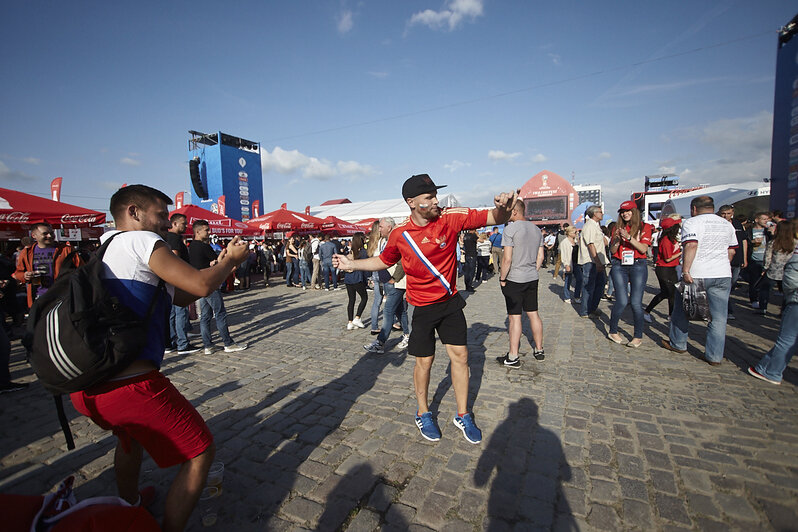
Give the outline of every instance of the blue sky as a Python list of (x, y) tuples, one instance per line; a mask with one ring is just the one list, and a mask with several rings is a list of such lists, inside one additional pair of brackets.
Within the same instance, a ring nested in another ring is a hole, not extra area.
[(5, 6), (0, 21), (2, 126), (0, 130), (0, 186), (47, 195), (52, 177), (64, 176), (63, 201), (105, 211), (109, 196), (123, 183), (148, 183), (171, 195), (188, 188), (187, 130), (220, 131), (262, 142), (266, 212), (285, 202), (295, 210), (343, 196), (355, 201), (398, 197), (403, 179), (425, 171), (468, 206), (490, 204), (494, 193), (516, 188), (544, 168), (581, 183), (602, 183), (608, 204), (616, 204), (641, 188), (644, 174), (675, 172), (684, 184), (740, 182), (769, 176), (777, 29), (795, 16), (795, 6), (786, 1), (688, 2), (553, 2), (472, 0), (277, 2), (17, 2)]

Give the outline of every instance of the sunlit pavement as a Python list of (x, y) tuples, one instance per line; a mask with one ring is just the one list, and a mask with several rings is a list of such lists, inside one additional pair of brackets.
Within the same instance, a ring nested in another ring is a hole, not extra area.
[[(550, 269), (542, 271), (540, 306), (544, 327), (546, 360), (533, 359), (526, 319), (520, 369), (505, 368), (494, 361), (507, 351), (506, 316), (496, 277), (466, 296), (471, 371), (471, 404), (484, 438), (480, 445), (469, 444), (451, 421), (456, 410), (445, 355), (439, 343), (429, 393), (443, 436), (439, 443), (423, 440), (413, 422), (416, 404), (412, 386), (413, 360), (395, 347), (402, 335), (393, 333), (384, 355), (366, 354), (362, 345), (373, 341), (368, 328), (346, 331), (346, 290), (328, 292), (255, 284), (251, 290), (225, 296), (233, 338), (251, 345), (245, 352), (166, 356), (163, 370), (207, 419), (226, 469), (216, 530), (384, 529), (482, 530), (538, 529), (745, 530), (794, 529), (798, 520), (798, 374), (794, 360), (780, 387), (754, 379), (745, 370), (774, 344), (779, 318), (758, 316), (740, 304), (728, 330), (725, 361), (713, 368), (701, 360), (704, 325), (691, 325), (690, 352), (681, 355), (657, 347), (667, 330), (665, 301), (659, 306), (638, 350), (607, 340), (610, 303), (601, 302), (599, 320), (581, 318), (559, 296), (561, 281), (552, 280)], [(78, 449), (67, 453), (51, 396), (35, 383), (28, 390), (0, 395), (0, 491), (29, 494), (45, 493), (69, 474), (76, 474), (78, 499), (115, 492), (112, 462), (115, 439), (67, 406)], [(154, 513), (159, 517), (174, 470), (160, 470), (146, 457), (141, 481), (159, 489)], [(12, 353), (12, 379), (35, 381), (17, 340)], [(631, 310), (625, 312), (620, 334), (630, 339)], [(645, 304), (653, 297), (656, 280), (651, 270)], [(741, 304), (745, 286), (733, 295)], [(195, 515), (189, 528), (202, 529)]]

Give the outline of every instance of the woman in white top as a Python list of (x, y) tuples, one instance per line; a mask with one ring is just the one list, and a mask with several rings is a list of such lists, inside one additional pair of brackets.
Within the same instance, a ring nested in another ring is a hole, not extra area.
[(486, 233), (480, 233), (478, 239), (477, 246), (477, 266), (476, 270), (475, 281), (487, 281), (489, 273), (491, 250), (492, 245)]
[[(559, 246), (559, 250), (560, 261), (564, 270), (564, 275), (563, 298), (566, 303), (570, 303), (571, 299), (570, 285), (573, 279), (574, 266), (572, 260), (574, 247), (576, 243), (576, 229), (570, 226), (565, 229), (565, 238), (563, 238)], [(581, 289), (581, 285), (577, 284), (577, 289)]]

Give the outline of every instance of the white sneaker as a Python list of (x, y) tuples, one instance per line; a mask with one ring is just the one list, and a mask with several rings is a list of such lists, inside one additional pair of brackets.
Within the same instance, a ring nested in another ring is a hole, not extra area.
[(242, 351), (248, 348), (247, 344), (232, 344), (232, 345), (224, 347), (224, 352), (228, 353)]
[(404, 334), (402, 339), (398, 345), (399, 350), (400, 349), (406, 349), (408, 345), (409, 341), (409, 334)]
[(353, 330), (357, 327), (351, 322), (349, 322), (346, 327), (347, 330)]
[(648, 323), (653, 323), (653, 319), (649, 312), (644, 312), (644, 321)]
[(571, 299), (565, 299), (564, 302), (567, 303), (571, 303)]
[(356, 317), (356, 318), (352, 320), (352, 324), (357, 327), (360, 328), (365, 328), (365, 326), (360, 318)]
[(212, 347), (205, 347), (204, 350), (204, 354), (207, 355), (213, 354), (215, 351), (216, 350), (215, 347), (211, 346)]

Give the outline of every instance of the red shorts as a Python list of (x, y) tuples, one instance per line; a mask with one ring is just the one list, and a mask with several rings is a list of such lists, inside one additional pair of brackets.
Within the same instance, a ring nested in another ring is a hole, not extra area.
[(80, 413), (89, 417), (103, 429), (110, 430), (118, 437), (124, 451), (129, 453), (131, 440), (138, 442), (150, 455), (160, 468), (164, 468), (183, 463), (201, 454), (213, 443), (213, 437), (203, 419), (190, 402), (181, 395), (169, 380), (158, 371), (151, 371), (145, 374), (117, 381), (108, 382), (88, 390), (69, 394), (73, 404)]

